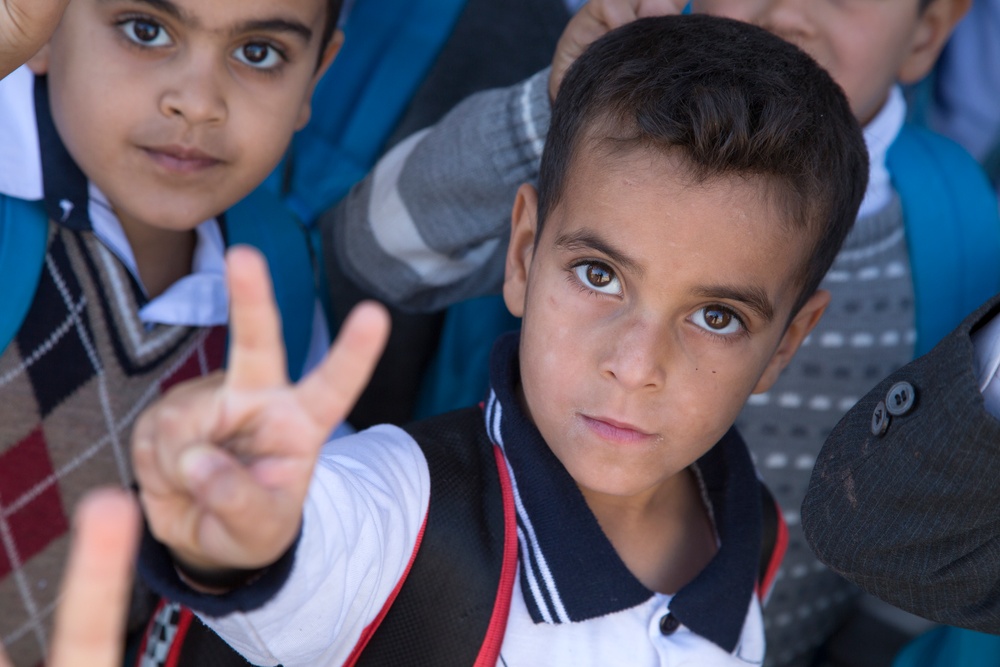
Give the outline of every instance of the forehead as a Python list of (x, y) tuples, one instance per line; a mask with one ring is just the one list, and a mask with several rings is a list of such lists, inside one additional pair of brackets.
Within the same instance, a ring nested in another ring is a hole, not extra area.
[(175, 19), (190, 28), (212, 31), (231, 31), (246, 25), (268, 27), (268, 23), (287, 21), (290, 25), (301, 24), (314, 33), (320, 29), (325, 20), (327, 0), (90, 0), (96, 4), (109, 9), (130, 7), (152, 11)]
[(600, 238), (629, 260), (628, 265), (653, 284), (737, 284), (745, 280), (761, 286), (778, 305), (785, 301), (784, 291), (796, 298), (803, 265), (813, 245), (812, 234), (802, 225), (792, 223), (781, 202), (782, 186), (763, 177), (732, 175), (696, 178), (682, 156), (647, 148), (629, 148), (598, 142), (596, 146), (582, 145), (569, 164), (562, 196), (545, 222), (539, 243), (557, 251), (565, 250), (565, 239)]

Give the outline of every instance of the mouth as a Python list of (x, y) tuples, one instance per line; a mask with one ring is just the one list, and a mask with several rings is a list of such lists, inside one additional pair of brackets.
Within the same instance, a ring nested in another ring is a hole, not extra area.
[(168, 172), (186, 174), (201, 172), (221, 164), (222, 160), (197, 148), (180, 145), (164, 145), (160, 146), (142, 147), (147, 155), (159, 166)]
[(581, 419), (587, 428), (603, 439), (620, 444), (646, 444), (656, 439), (656, 435), (648, 433), (631, 424), (604, 417), (596, 417), (580, 414)]

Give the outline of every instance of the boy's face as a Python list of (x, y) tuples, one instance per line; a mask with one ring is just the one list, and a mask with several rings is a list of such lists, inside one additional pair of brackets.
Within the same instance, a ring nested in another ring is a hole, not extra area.
[[(327, 4), (322, 0), (73, 0), (46, 49), (31, 62), (36, 73), (48, 72), (52, 113), (60, 136), (83, 171), (106, 194), (124, 226), (145, 225), (184, 231), (222, 212), (254, 189), (278, 163), (294, 131), (309, 119), (311, 92), (323, 68), (316, 69)], [(325, 57), (324, 68), (335, 52), (339, 39), (334, 39)]]
[(522, 186), (514, 209), (504, 291), (507, 307), (522, 320), (520, 371), (525, 407), (547, 443), (589, 499), (595, 494), (640, 499), (656, 493), (674, 476), (711, 448), (731, 426), (750, 393), (768, 389), (822, 312), (829, 295), (821, 291), (785, 326), (800, 289), (799, 267), (812, 244), (804, 231), (790, 230), (755, 179), (721, 178), (693, 186), (674, 158), (641, 150), (614, 157), (594, 157), (596, 151), (580, 149), (573, 161), (560, 202), (553, 209), (536, 244), (536, 196), (532, 186)]
[(885, 101), (892, 85), (897, 81), (909, 83), (921, 78), (929, 71), (954, 24), (968, 8), (968, 0), (936, 0), (922, 13), (919, 0), (693, 0), (693, 6), (696, 11), (723, 16), (756, 24), (797, 45), (817, 60), (843, 89), (859, 122), (865, 124), (875, 116)]

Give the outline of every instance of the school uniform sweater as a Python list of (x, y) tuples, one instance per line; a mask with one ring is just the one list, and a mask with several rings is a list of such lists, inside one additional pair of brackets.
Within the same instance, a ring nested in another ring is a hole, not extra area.
[(31, 306), (13, 341), (0, 353), (0, 636), (15, 665), (39, 665), (47, 649), (53, 612), (68, 548), (70, 519), (81, 495), (99, 485), (131, 485), (130, 434), (138, 413), (174, 384), (222, 367), (226, 335), (223, 327), (147, 323), (138, 314), (150, 302), (128, 266), (94, 232), (88, 210), (92, 190), (54, 132), (43, 90), (36, 90), (45, 208), (50, 218), (44, 265)]

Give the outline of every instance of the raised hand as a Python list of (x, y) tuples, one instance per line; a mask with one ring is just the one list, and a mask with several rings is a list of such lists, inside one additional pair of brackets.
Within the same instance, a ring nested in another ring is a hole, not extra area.
[(263, 258), (256, 251), (246, 247), (230, 249), (226, 259), (231, 301), (230, 344), (228, 371), (176, 387), (140, 417), (133, 434), (133, 463), (140, 488), (140, 498), (152, 533), (186, 565), (205, 570), (258, 568), (273, 562), (288, 548), (298, 532), (303, 503), (318, 453), (334, 426), (345, 417), (369, 378), (388, 334), (388, 316), (382, 307), (371, 303), (358, 305), (345, 322), (334, 345), (320, 366), (294, 386), (288, 383), (279, 318)]
[[(122, 664), (125, 619), (129, 601), (132, 567), (139, 531), (139, 512), (134, 498), (127, 492), (117, 489), (100, 489), (88, 493), (75, 511), (73, 539), (56, 614), (54, 635), (47, 664), (51, 667), (117, 667)], [(0, 667), (11, 667), (0, 645)]]
[(564, 30), (556, 48), (549, 80), (550, 99), (554, 100), (566, 71), (591, 43), (610, 31), (638, 18), (680, 13), (686, 4), (686, 0), (589, 0), (575, 15)]
[(33, 55), (46, 43), (57, 25), (69, 0), (0, 0), (0, 79), (5, 76), (29, 59)]

